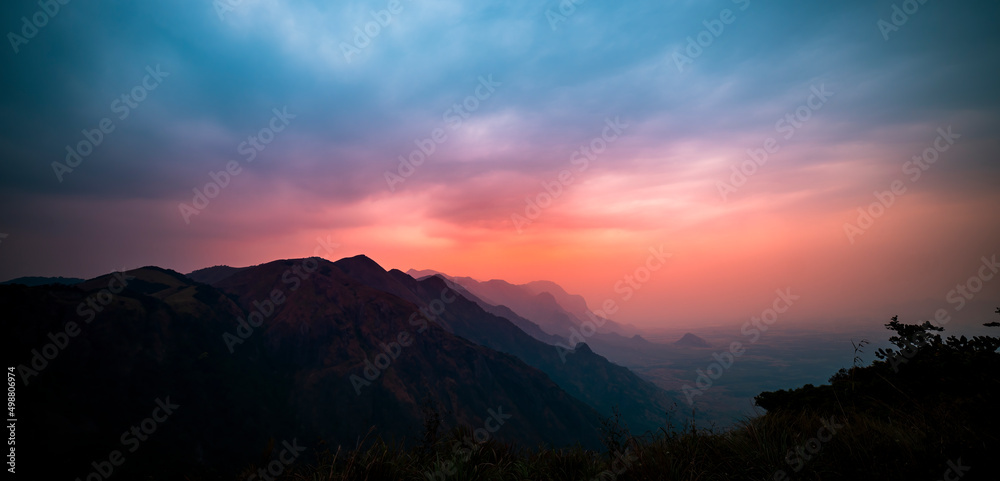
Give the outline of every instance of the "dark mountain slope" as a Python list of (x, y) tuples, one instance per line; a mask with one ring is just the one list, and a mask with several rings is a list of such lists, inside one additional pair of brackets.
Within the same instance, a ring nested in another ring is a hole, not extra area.
[[(409, 274), (419, 278), (435, 275), (440, 276), (459, 291), (471, 293), (474, 301), (487, 312), (508, 319), (534, 338), (546, 343), (568, 347), (584, 341), (593, 351), (620, 365), (631, 366), (640, 365), (651, 359), (658, 359), (669, 346), (650, 342), (635, 333), (625, 337), (619, 332), (634, 332), (633, 327), (620, 325), (599, 316), (594, 316), (597, 332), (589, 331), (592, 335), (584, 336), (581, 332), (589, 332), (581, 325), (591, 319), (582, 297), (569, 294), (555, 283), (548, 281), (537, 281), (522, 285), (515, 285), (499, 280), (480, 282), (468, 277), (455, 278), (429, 270), (409, 270)], [(568, 308), (576, 311), (579, 315), (569, 312)], [(509, 306), (518, 306), (513, 311)]]
[[(43, 468), (34, 479), (87, 478), (94, 461), (105, 461), (117, 449), (127, 460), (113, 472), (123, 479), (139, 479), (152, 472), (160, 479), (179, 479), (181, 473), (199, 473), (200, 477), (225, 477), (264, 454), (269, 444), (295, 439), (315, 453), (320, 441), (351, 446), (374, 426), (377, 436), (414, 442), (423, 434), (423, 403), (439, 408), (446, 427), (462, 424), (479, 429), (494, 412), (505, 422), (491, 438), (535, 444), (598, 446), (598, 413), (560, 388), (545, 375), (514, 357), (472, 343), (429, 323), (422, 333), (408, 321), (418, 306), (401, 298), (360, 284), (325, 261), (312, 274), (301, 270), (301, 261), (278, 261), (234, 272), (223, 280), (225, 290), (195, 282), (178, 273), (153, 267), (99, 277), (73, 286), (0, 286), (8, 365), (17, 367), (18, 444), (22, 465)], [(160, 403), (178, 405), (132, 453), (123, 432), (151, 417)], [(367, 358), (381, 363), (384, 342), (396, 356), (377, 377), (356, 390), (351, 375), (364, 379)], [(393, 345), (404, 331), (411, 335), (406, 347)], [(54, 353), (53, 336), (63, 348)]]
[(222, 265), (220, 265), (197, 270), (187, 274), (187, 277), (193, 280), (210, 285), (216, 283), (243, 269)]
[[(380, 434), (387, 437), (419, 436), (423, 420), (422, 407), (425, 401), (441, 410), (444, 419), (478, 428), (490, 409), (500, 409), (513, 416), (496, 436), (532, 444), (545, 443), (564, 445), (579, 441), (591, 446), (597, 442), (597, 413), (578, 400), (570, 396), (540, 372), (517, 359), (459, 338), (433, 323), (424, 322), (416, 305), (397, 294), (366, 286), (327, 261), (315, 258), (295, 261), (277, 261), (238, 272), (218, 284), (219, 288), (232, 294), (241, 305), (251, 308), (279, 290), (288, 298), (265, 321), (258, 335), (265, 339), (263, 356), (297, 368), (289, 407), (302, 414), (303, 428), (310, 424), (324, 427), (326, 436), (342, 440), (363, 434), (372, 425), (378, 426)], [(374, 368), (381, 353), (388, 352), (396, 357), (381, 369)], [(366, 263), (377, 266), (365, 257), (357, 262)]]
[[(438, 314), (437, 321), (451, 332), (484, 346), (513, 355), (544, 372), (569, 393), (595, 408), (605, 416), (610, 416), (614, 407), (618, 407), (631, 428), (639, 432), (656, 429), (664, 425), (666, 412), (676, 403), (667, 393), (623, 367), (615, 365), (583, 345), (573, 353), (567, 353), (530, 336), (506, 319), (486, 312), (473, 301), (456, 295), (453, 301), (443, 306), (444, 310)], [(401, 297), (422, 299), (425, 309), (441, 297), (443, 292), (453, 292), (444, 279), (434, 276), (419, 281), (398, 270), (386, 272), (366, 258), (348, 258), (334, 263), (346, 273), (372, 279), (379, 285), (406, 290), (392, 292)], [(383, 279), (379, 277), (388, 277), (395, 280)]]
[[(548, 334), (535, 323), (525, 318), (518, 315), (506, 306), (490, 304), (470, 292), (459, 284), (440, 274), (434, 274), (441, 278), (451, 288), (467, 299), (471, 300), (481, 307), (484, 311), (497, 316), (502, 317), (510, 321), (516, 326), (529, 335), (547, 344), (554, 345), (558, 344), (567, 345), (568, 340), (564, 337)], [(417, 277), (419, 281), (429, 276)]]
[[(17, 366), (18, 441), (21, 465), (47, 469), (41, 479), (86, 477), (92, 470), (91, 461), (107, 461), (110, 452), (120, 450), (128, 461), (114, 471), (123, 480), (151, 470), (168, 476), (209, 466), (238, 467), (260, 451), (285, 422), (283, 411), (275, 410), (271, 393), (285, 389), (283, 379), (257, 360), (227, 353), (221, 337), (242, 310), (216, 289), (195, 283), (175, 272), (149, 267), (100, 277), (72, 286), (0, 286), (0, 307), (3, 311), (10, 366)], [(123, 437), (123, 433), (150, 416), (159, 401), (180, 406), (137, 448), (134, 437)]]
[(54, 284), (63, 285), (73, 285), (84, 281), (85, 279), (68, 277), (44, 277), (31, 276), (27, 277), (21, 277), (0, 283), (5, 285), (14, 284), (19, 284), (31, 287)]
[[(591, 312), (583, 296), (568, 293), (563, 287), (553, 281), (533, 281), (521, 286), (528, 292), (535, 295), (546, 293), (552, 296), (558, 305), (571, 314), (582, 320), (590, 319)], [(623, 336), (637, 335), (638, 331), (633, 325), (623, 325), (605, 318), (603, 324), (599, 327), (598, 332), (603, 333), (616, 333)]]

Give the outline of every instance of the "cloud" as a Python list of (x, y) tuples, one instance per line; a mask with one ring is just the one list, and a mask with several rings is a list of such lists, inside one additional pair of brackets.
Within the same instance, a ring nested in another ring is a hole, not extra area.
[[(162, 245), (163, 238), (185, 248), (153, 256), (167, 264), (239, 251), (239, 258), (282, 254), (281, 248), (233, 247), (242, 239), (269, 238), (299, 246), (319, 231), (338, 232), (360, 244), (397, 242), (429, 249), (452, 249), (456, 258), (471, 259), (478, 246), (510, 244), (532, 259), (544, 258), (540, 252), (582, 236), (600, 242), (669, 233), (684, 239), (726, 237), (749, 218), (774, 226), (793, 219), (804, 229), (820, 229), (869, 201), (873, 191), (902, 176), (901, 165), (933, 141), (937, 127), (953, 125), (964, 137), (912, 190), (914, 204), (948, 199), (944, 217), (980, 205), (996, 186), (1000, 95), (992, 85), (1000, 67), (995, 2), (927, 3), (886, 42), (876, 24), (890, 15), (892, 2), (695, 2), (581, 3), (553, 30), (546, 12), (559, 10), (559, 2), (404, 1), (387, 24), (375, 26), (390, 2), (379, 0), (342, 2), (245, 0), (220, 19), (211, 2), (188, 0), (163, 4), (70, 2), (18, 52), (5, 50), (0, 126), (0, 220), (9, 237), (2, 250), (24, 249), (0, 262), (2, 272), (32, 274), (53, 251), (69, 252), (79, 237), (94, 254), (62, 256), (59, 261), (75, 272), (96, 276), (115, 253), (100, 240), (111, 232), (137, 245)], [(569, 166), (572, 153), (599, 135), (606, 119), (619, 117), (631, 126), (520, 236), (510, 218)], [(188, 226), (177, 208), (234, 159), (244, 171)], [(114, 119), (115, 129), (60, 183), (51, 167), (104, 118)], [(723, 201), (716, 186), (771, 136), (782, 145), (735, 194)], [(413, 174), (390, 191), (384, 177), (438, 127), (449, 136)], [(297, 117), (250, 163), (239, 145), (268, 126), (274, 108), (286, 108)], [(803, 105), (818, 85), (836, 94), (786, 140), (775, 124)], [(142, 83), (148, 67), (158, 67), (170, 74), (121, 120), (112, 104)], [(736, 16), (681, 72), (674, 61), (727, 8)], [(485, 75), (501, 84), (455, 129), (447, 113), (469, 97)], [(1, 6), (7, 30), (17, 31), (36, 5), (11, 3)], [(40, 242), (13, 248), (19, 234)], [(147, 249), (127, 250), (138, 260)]]

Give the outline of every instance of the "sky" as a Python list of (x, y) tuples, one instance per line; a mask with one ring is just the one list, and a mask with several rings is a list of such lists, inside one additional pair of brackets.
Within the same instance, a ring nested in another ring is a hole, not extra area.
[(771, 307), (779, 289), (798, 297), (780, 319), (794, 326), (884, 322), (893, 314), (930, 318), (942, 308), (961, 323), (986, 322), (1000, 301), (1000, 276), (993, 280), (992, 259), (1000, 254), (998, 127), (1000, 44), (997, 2), (879, 1), (806, 2), (742, 0), (605, 2), (594, 0), (532, 2), (181, 0), (169, 2), (18, 2), (0, 6), (5, 40), (0, 93), (0, 280), (30, 275), (92, 277), (119, 269), (155, 265), (186, 272), (213, 265), (247, 266), (282, 258), (369, 256), (388, 269), (430, 269), (481, 279), (552, 280), (585, 297), (594, 309), (613, 301), (613, 319), (649, 328), (739, 323)]

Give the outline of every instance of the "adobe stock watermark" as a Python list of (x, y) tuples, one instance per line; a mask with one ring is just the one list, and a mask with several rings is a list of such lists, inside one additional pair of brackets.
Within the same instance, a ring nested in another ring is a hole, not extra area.
[[(720, 11), (717, 19), (706, 20), (702, 22), (705, 28), (693, 37), (687, 37), (687, 46), (682, 50), (678, 50), (673, 53), (672, 58), (679, 72), (683, 73), (685, 65), (693, 64), (695, 59), (701, 56), (708, 47), (725, 32), (727, 25), (732, 25), (737, 19), (735, 13), (727, 8)], [(738, 4), (741, 12), (746, 10), (750, 5), (750, 0), (732, 0), (733, 4)]]
[(614, 460), (608, 470), (605, 470), (599, 473), (590, 481), (613, 481), (626, 472), (639, 458), (627, 447), (623, 453), (616, 450), (613, 456)]
[(947, 462), (947, 467), (939, 481), (957, 481), (966, 475), (972, 468), (969, 466), (964, 465), (960, 457), (955, 461), (949, 460)]
[[(235, 334), (226, 332), (222, 335), (222, 339), (231, 355), (235, 352), (235, 346), (242, 344), (254, 334), (255, 330), (263, 325), (264, 320), (273, 315), (278, 307), (284, 304), (288, 300), (283, 287), (275, 287), (265, 299), (251, 301), (252, 308), (245, 318), (238, 316)], [(316, 238), (319, 244), (314, 250), (314, 257), (307, 258), (287, 269), (281, 275), (282, 284), (288, 287), (289, 292), (293, 292), (299, 289), (304, 280), (308, 280), (319, 267), (319, 253), (321, 249), (328, 255), (340, 245), (330, 242), (330, 236), (325, 241), (321, 238)]]
[[(710, 363), (705, 370), (697, 369), (694, 388), (688, 384), (682, 385), (682, 392), (688, 405), (693, 405), (695, 397), (703, 395), (720, 377), (732, 367), (736, 360), (744, 354), (746, 350), (742, 342), (734, 341), (729, 344), (729, 349), (720, 353), (713, 353), (714, 362)], [(777, 295), (770, 308), (764, 309), (759, 317), (754, 316), (741, 327), (741, 334), (749, 338), (749, 345), (755, 344), (760, 338), (762, 333), (767, 331), (778, 319), (778, 315), (787, 312), (801, 296), (792, 294), (789, 287), (783, 290), (779, 288), (775, 291)]]
[[(903, 339), (905, 347), (898, 350), (893, 350), (887, 355), (885, 360), (890, 363), (890, 366), (894, 373), (898, 373), (901, 365), (906, 363), (913, 358), (920, 349), (931, 344), (933, 337), (931, 334), (920, 332), (914, 334)], [(950, 315), (946, 321), (950, 321)]]
[[(625, 275), (613, 285), (614, 292), (618, 293), (622, 302), (630, 300), (636, 291), (652, 279), (652, 273), (661, 269), (665, 264), (667, 259), (672, 257), (672, 253), (665, 253), (663, 243), (658, 247), (649, 247), (649, 254), (646, 258), (645, 262), (638, 266), (629, 274)], [(587, 310), (588, 320), (583, 321), (579, 328), (571, 327), (568, 339), (569, 346), (557, 342), (554, 346), (561, 360), (565, 365), (567, 354), (574, 354), (576, 346), (595, 334), (598, 328), (603, 326), (606, 322), (607, 316), (615, 314), (620, 307), (614, 298), (608, 297), (601, 304), (601, 309), (594, 311)]]
[[(746, 151), (748, 156), (739, 166), (733, 165), (731, 168), (732, 172), (728, 183), (716, 181), (716, 186), (724, 202), (728, 200), (728, 195), (735, 192), (747, 182), (749, 177), (753, 176), (757, 171), (767, 163), (769, 156), (778, 152), (781, 147), (781, 141), (769, 136), (763, 143), (762, 148), (758, 149), (751, 148)], [(826, 90), (824, 83), (818, 87), (814, 85), (810, 87), (811, 93), (804, 103), (775, 122), (775, 131), (783, 136), (784, 141), (792, 140), (798, 129), (803, 127), (813, 116), (816, 112), (822, 109), (835, 94)]]
[[(525, 228), (531, 224), (541, 216), (543, 210), (551, 206), (575, 180), (573, 171), (569, 169), (564, 169), (557, 174), (556, 178), (549, 182), (541, 181), (542, 190), (535, 195), (525, 198), (525, 206), (523, 216), (517, 213), (511, 214), (511, 220), (518, 233), (522, 234)], [(576, 174), (581, 174), (589, 168), (590, 162), (595, 160), (606, 151), (608, 147), (619, 139), (619, 138), (630, 125), (621, 121), (617, 115), (614, 119), (606, 118), (605, 123), (600, 135), (594, 137), (569, 155), (569, 163), (574, 166)]]
[[(883, 216), (889, 207), (893, 205), (898, 197), (906, 193), (907, 188), (903, 179), (895, 179), (888, 185), (889, 189), (881, 192), (877, 191), (872, 192), (877, 200), (866, 207), (859, 207), (855, 225), (845, 221), (843, 228), (845, 234), (851, 244), (855, 244), (855, 237), (864, 234), (874, 225), (874, 221)], [(912, 160), (902, 163), (902, 172), (909, 175), (910, 184), (917, 182), (925, 171), (931, 168), (944, 152), (947, 152), (962, 135), (951, 132), (953, 127), (948, 125), (947, 129), (938, 127), (937, 131), (938, 135), (933, 142), (918, 155), (913, 155)]]
[(30, 16), (25, 16), (21, 17), (21, 26), (20, 35), (11, 30), (7, 36), (10, 43), (15, 54), (19, 53), (22, 46), (27, 44), (39, 34), (40, 30), (47, 26), (56, 16), (60, 12), (62, 7), (68, 4), (71, 0), (39, 0), (37, 3), (39, 10), (35, 12)]
[[(178, 409), (179, 405), (171, 403), (169, 396), (162, 402), (158, 397), (155, 401), (156, 405), (153, 409), (150, 416), (133, 425), (121, 435), (120, 442), (125, 446), (130, 446), (128, 452), (133, 453), (139, 448), (142, 442), (147, 440), (157, 430), (159, 425), (163, 423)], [(116, 467), (120, 467), (125, 461), (124, 453), (120, 450), (114, 450), (109, 453), (107, 460), (95, 461), (90, 464), (94, 470), (83, 478), (76, 477), (76, 481), (100, 481), (110, 478), (114, 472)]]
[(378, 37), (384, 28), (388, 27), (391, 23), (394, 16), (399, 14), (403, 11), (404, 7), (400, 0), (389, 0), (385, 8), (377, 11), (373, 10), (369, 12), (372, 20), (361, 26), (356, 25), (353, 29), (355, 35), (352, 40), (352, 43), (340, 42), (339, 47), (348, 63), (352, 62), (352, 56), (360, 54), (360, 52), (370, 46), (374, 38)]
[(583, 4), (587, 0), (560, 0), (557, 7), (558, 13), (549, 8), (544, 12), (552, 31), (557, 31), (560, 23), (566, 22), (568, 18), (577, 12), (577, 6)]
[(975, 275), (969, 277), (964, 284), (956, 284), (956, 287), (948, 292), (946, 296), (946, 301), (950, 304), (955, 304), (954, 309), (957, 312), (962, 310), (965, 306), (967, 301), (972, 300), (979, 291), (984, 287), (985, 283), (993, 279), (1000, 270), (1000, 264), (997, 260), (997, 254), (993, 254), (991, 258), (984, 256), (981, 257), (981, 263)]
[(909, 19), (919, 11), (920, 7), (928, 2), (928, 0), (906, 0), (902, 3), (902, 7), (896, 4), (891, 5), (892, 13), (887, 21), (881, 18), (876, 22), (876, 26), (882, 35), (885, 41), (888, 41), (890, 33), (896, 32), (909, 21)]
[[(798, 473), (805, 465), (809, 461), (815, 457), (821, 450), (823, 445), (832, 440), (835, 435), (839, 430), (844, 428), (844, 424), (837, 423), (834, 417), (830, 416), (829, 420), (825, 419), (821, 419), (822, 426), (818, 430), (815, 437), (809, 439), (805, 442), (788, 451), (785, 458), (786, 463), (789, 465), (793, 472)], [(772, 478), (775, 481), (782, 481), (788, 479), (788, 473), (784, 470), (778, 470)]]
[(7, 416), (8, 443), (9, 449), (8, 454), (5, 456), (7, 460), (5, 464), (8, 465), (7, 471), (12, 474), (16, 474), (17, 456), (16, 448), (17, 438), (17, 417), (16, 413), (18, 396), (16, 392), (17, 388), (12, 367), (7, 367), (7, 404), (6, 408)]
[[(433, 129), (427, 138), (413, 140), (416, 148), (407, 155), (399, 155), (397, 168), (394, 173), (388, 170), (384, 172), (384, 177), (390, 192), (394, 192), (397, 184), (402, 183), (416, 172), (416, 168), (420, 166), (437, 151), (438, 146), (446, 142), (449, 138), (444, 128), (437, 127)], [(481, 107), (481, 103), (491, 98), (497, 87), (503, 83), (494, 81), (491, 73), (485, 77), (479, 76), (479, 82), (472, 94), (466, 96), (461, 103), (457, 103), (445, 111), (442, 117), (447, 127), (453, 131), (459, 130), (467, 119)]]
[(467, 436), (460, 440), (456, 440), (452, 445), (452, 459), (437, 462), (435, 472), (428, 471), (423, 474), (429, 481), (443, 481), (457, 472), (457, 465), (467, 462), (478, 447), (491, 439), (493, 435), (504, 425), (507, 420), (512, 418), (512, 414), (504, 414), (502, 405), (495, 410), (490, 408), (482, 427), (474, 429), (472, 436)]
[[(945, 295), (945, 301), (956, 306), (952, 308), (956, 313), (962, 310), (968, 301), (972, 300), (983, 288), (987, 282), (993, 279), (1000, 271), (1000, 263), (997, 259), (997, 253), (990, 258), (982, 256), (980, 260), (980, 265), (975, 275), (971, 276), (963, 283), (958, 284)], [(912, 336), (904, 339), (905, 348), (893, 352), (885, 358), (894, 372), (898, 373), (901, 365), (906, 363), (916, 355), (920, 348), (929, 345), (932, 338), (930, 334), (918, 332)], [(940, 308), (935, 311), (932, 321), (942, 328), (951, 321), (951, 315), (947, 309)]]
[[(252, 301), (252, 308), (246, 318), (238, 317), (235, 333), (226, 332), (222, 335), (222, 339), (231, 355), (235, 352), (235, 346), (243, 343), (253, 335), (256, 329), (262, 326), (264, 321), (275, 313), (276, 309), (287, 301), (287, 297), (283, 288), (274, 288), (263, 301), (257, 300)], [(281, 277), (282, 284), (289, 286), (289, 292), (293, 292), (300, 288), (303, 281), (309, 279), (318, 268), (319, 264), (315, 257), (310, 257), (285, 270)]]
[[(47, 333), (47, 338), (52, 341), (30, 351), (32, 355), (27, 364), (19, 364), (18, 370), (24, 386), (28, 386), (30, 377), (37, 376), (69, 346), (70, 341), (81, 333), (80, 325), (75, 321), (68, 321), (61, 330)], [(82, 324), (90, 324), (105, 307), (111, 304), (117, 294), (121, 293), (135, 277), (126, 274), (124, 268), (110, 276), (107, 287), (88, 297), (77, 306), (76, 313), (83, 319)]]
[(286, 439), (282, 441), (283, 448), (264, 468), (260, 468), (257, 472), (247, 477), (247, 481), (253, 481), (259, 479), (266, 481), (272, 481), (283, 474), (289, 465), (295, 462), (301, 454), (305, 452), (307, 448), (297, 444), (297, 438), (293, 438), (290, 444)]
[[(84, 129), (80, 132), (84, 138), (74, 145), (66, 145), (67, 154), (64, 163), (56, 161), (51, 164), (57, 180), (61, 183), (64, 175), (71, 172), (93, 153), (116, 128), (115, 121), (110, 117), (106, 117), (98, 121), (95, 129)], [(159, 64), (154, 67), (146, 66), (145, 70), (146, 74), (140, 83), (127, 92), (120, 95), (110, 102), (110, 109), (112, 113), (117, 114), (117, 120), (126, 120), (133, 110), (146, 100), (150, 92), (158, 88), (166, 77), (170, 76), (170, 72), (162, 71)]]
[[(216, 198), (230, 183), (234, 178), (242, 173), (243, 168), (239, 160), (230, 160), (225, 164), (225, 169), (218, 171), (209, 171), (208, 176), (210, 180), (201, 188), (196, 187), (192, 189), (193, 193), (191, 204), (179, 203), (178, 207), (185, 224), (190, 224), (191, 216), (199, 214), (208, 207), (212, 199)], [(283, 106), (281, 110), (277, 108), (272, 108), (273, 115), (265, 127), (261, 128), (255, 135), (251, 135), (237, 146), (237, 153), (244, 156), (243, 162), (250, 163), (255, 160), (259, 152), (263, 151), (275, 138), (277, 134), (285, 130), (286, 128), (296, 116), (288, 112), (287, 106)]]
[[(357, 396), (361, 396), (362, 388), (369, 386), (381, 376), (403, 352), (403, 348), (408, 347), (414, 343), (415, 336), (405, 329), (398, 332), (389, 343), (379, 342), (379, 352), (373, 356), (374, 361), (370, 360), (366, 353), (361, 372), (362, 376), (352, 374), (348, 377)], [(445, 287), (441, 292), (438, 298), (431, 301), (428, 305), (411, 314), (408, 320), (408, 325), (417, 327), (416, 335), (428, 330), (429, 322), (436, 320), (456, 298), (450, 288)]]

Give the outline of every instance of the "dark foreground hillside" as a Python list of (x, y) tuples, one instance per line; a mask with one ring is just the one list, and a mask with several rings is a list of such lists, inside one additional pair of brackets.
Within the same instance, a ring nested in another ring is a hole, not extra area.
[[(761, 394), (756, 401), (769, 412), (726, 432), (714, 432), (690, 424), (680, 431), (661, 430), (657, 435), (634, 437), (612, 419), (605, 420), (603, 452), (582, 449), (538, 450), (490, 441), (483, 443), (469, 442), (470, 432), (455, 430), (411, 450), (378, 441), (357, 451), (327, 452), (317, 464), (294, 466), (282, 479), (339, 480), (359, 479), (510, 480), (794, 480), (1000, 480), (1000, 416), (997, 411), (1000, 400), (1000, 339), (994, 337), (942, 338), (931, 325), (905, 325), (894, 319), (886, 325), (895, 334), (890, 338), (897, 348), (878, 351), (879, 360), (868, 366), (841, 370), (831, 378), (830, 384)], [(246, 469), (249, 476), (256, 466)]]
[(361, 438), (392, 440), (407, 446), (416, 446), (426, 425), (471, 426), (472, 443), (488, 440), (522, 443), (527, 446), (600, 446), (600, 420), (618, 406), (628, 422), (645, 430), (658, 428), (670, 399), (665, 392), (583, 347), (563, 361), (555, 347), (533, 339), (507, 320), (487, 313), (448, 288), (440, 279), (415, 280), (398, 271), (388, 273), (368, 258), (358, 257), (335, 263), (316, 258), (277, 261), (242, 269), (210, 268), (190, 277), (157, 266), (111, 274), (73, 285), (1, 285), (0, 290), (9, 385), (14, 391), (16, 424), (16, 469), (35, 479), (131, 479), (228, 478), (252, 462), (306, 465), (328, 446), (355, 446)]
[(398, 271), (387, 272), (365, 257), (335, 262), (305, 259), (277, 261), (240, 270), (212, 268), (210, 285), (172, 271), (153, 267), (104, 276), (74, 285), (0, 285), (9, 384), (15, 387), (17, 473), (26, 479), (141, 480), (204, 479), (457, 479), (664, 479), (689, 480), (770, 479), (996, 479), (1000, 426), (996, 410), (1000, 389), (1000, 338), (941, 338), (934, 326), (888, 323), (896, 349), (878, 352), (879, 360), (869, 366), (841, 370), (825, 385), (759, 394), (757, 403), (768, 412), (724, 433), (707, 430), (666, 409), (656, 430), (647, 428), (669, 397), (581, 345), (563, 363), (554, 349), (452, 292), (439, 278), (416, 280)]

